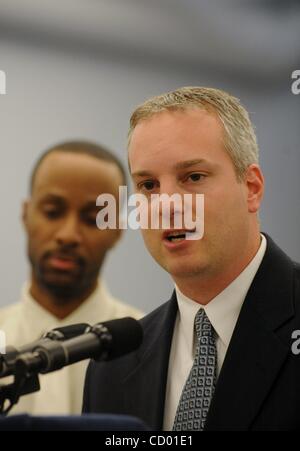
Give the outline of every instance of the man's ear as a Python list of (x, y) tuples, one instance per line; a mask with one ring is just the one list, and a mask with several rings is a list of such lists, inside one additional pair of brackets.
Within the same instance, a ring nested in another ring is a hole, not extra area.
[(28, 200), (23, 201), (22, 206), (22, 211), (21, 216), (23, 225), (27, 230), (28, 222), (28, 213), (30, 202), (30, 200), (26, 199)]
[(251, 213), (255, 213), (259, 210), (261, 202), (263, 197), (264, 191), (264, 178), (262, 172), (258, 164), (252, 164), (247, 168), (245, 180), (247, 185), (247, 193), (248, 211)]

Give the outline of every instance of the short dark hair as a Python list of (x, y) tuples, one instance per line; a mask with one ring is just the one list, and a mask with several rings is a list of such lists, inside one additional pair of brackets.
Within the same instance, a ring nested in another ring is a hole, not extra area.
[(39, 158), (35, 164), (32, 170), (30, 178), (30, 193), (32, 193), (33, 188), (37, 172), (41, 164), (48, 155), (54, 152), (59, 152), (77, 154), (82, 154), (91, 156), (96, 158), (102, 161), (106, 161), (115, 164), (119, 169), (122, 175), (122, 181), (123, 185), (127, 185), (127, 178), (124, 166), (118, 158), (109, 150), (103, 146), (93, 142), (85, 141), (68, 141), (59, 143), (46, 150)]

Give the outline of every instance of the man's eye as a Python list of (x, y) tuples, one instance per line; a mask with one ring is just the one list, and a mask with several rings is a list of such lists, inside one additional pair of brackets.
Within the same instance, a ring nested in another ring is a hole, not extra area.
[(200, 181), (203, 177), (204, 179), (204, 175), (200, 173), (194, 173), (190, 174), (187, 178), (187, 179), (193, 181), (191, 182), (195, 182)]
[(43, 212), (46, 217), (50, 219), (54, 219), (58, 218), (61, 214), (61, 211), (57, 209), (44, 209)]
[(93, 227), (97, 225), (96, 218), (96, 216), (88, 216), (84, 218), (84, 222), (89, 226), (92, 226)]
[(150, 180), (149, 181), (145, 181), (139, 184), (138, 183), (138, 188), (146, 191), (150, 191), (154, 189), (155, 187), (155, 182)]

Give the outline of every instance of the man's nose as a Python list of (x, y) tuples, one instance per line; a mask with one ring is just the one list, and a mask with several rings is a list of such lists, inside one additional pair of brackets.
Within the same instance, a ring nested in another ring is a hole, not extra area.
[[(171, 221), (170, 228), (174, 227), (174, 223), (176, 216), (181, 223), (181, 221), (183, 210), (183, 191), (178, 184), (176, 180), (172, 179), (161, 182), (160, 187), (161, 202), (159, 204), (159, 211), (160, 217), (166, 220), (170, 219)], [(167, 198), (171, 199), (169, 202)], [(164, 196), (166, 197), (164, 202)]]
[(80, 231), (80, 226), (79, 221), (76, 215), (68, 215), (62, 222), (57, 232), (56, 236), (56, 240), (59, 245), (66, 245), (76, 247), (81, 243), (82, 239)]
[(173, 179), (167, 179), (163, 181), (160, 182), (160, 195), (165, 194), (169, 196), (175, 195), (179, 195), (182, 196), (183, 192), (183, 191), (176, 179), (172, 178)]

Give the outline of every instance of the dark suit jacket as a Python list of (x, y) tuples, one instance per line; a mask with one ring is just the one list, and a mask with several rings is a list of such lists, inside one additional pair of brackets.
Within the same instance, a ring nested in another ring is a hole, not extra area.
[[(205, 430), (281, 430), (300, 429), (300, 355), (293, 354), (291, 350), (293, 330), (300, 330), (300, 267), (281, 251), (271, 239), (267, 236), (267, 249), (265, 255), (244, 302), (220, 373), (205, 426)], [(162, 428), (169, 356), (177, 308), (176, 294), (170, 300), (141, 320), (144, 331), (143, 343), (138, 350), (123, 357), (109, 362), (91, 363), (87, 372), (83, 408), (83, 412), (102, 413), (129, 414), (140, 418), (156, 431)]]

